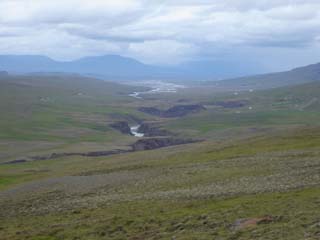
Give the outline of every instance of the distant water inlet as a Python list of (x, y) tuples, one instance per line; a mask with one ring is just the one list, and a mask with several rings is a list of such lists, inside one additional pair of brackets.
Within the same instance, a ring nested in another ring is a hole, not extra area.
[(142, 97), (140, 97), (140, 94), (144, 92), (134, 92), (128, 95), (131, 97), (133, 97), (138, 99), (142, 99)]
[(144, 137), (144, 134), (143, 133), (139, 133), (138, 131), (140, 127), (140, 125), (137, 125), (130, 127), (131, 132), (133, 136), (138, 137)]
[(151, 90), (140, 92), (134, 92), (128, 95), (130, 96), (139, 99), (143, 99), (142, 96), (143, 95), (149, 94), (164, 93), (176, 93), (178, 89), (185, 88), (185, 86), (171, 83), (159, 81), (149, 81), (145, 82), (140, 82), (133, 84), (137, 86), (141, 86), (150, 87), (151, 89)]

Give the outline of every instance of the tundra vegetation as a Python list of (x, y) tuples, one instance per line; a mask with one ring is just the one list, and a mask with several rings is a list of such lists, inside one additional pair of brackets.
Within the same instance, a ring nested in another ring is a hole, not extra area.
[[(0, 239), (7, 240), (21, 239), (42, 240), (77, 239), (226, 239), (320, 239), (320, 82), (313, 82), (270, 89), (253, 90), (249, 88), (236, 91), (232, 88), (218, 89), (213, 85), (197, 85), (179, 89), (177, 93), (154, 93), (135, 98), (129, 95), (134, 92), (149, 91), (143, 87), (128, 86), (74, 75), (18, 76), (1, 74), (0, 82)], [(130, 134), (130, 126), (140, 125), (140, 131), (146, 135), (140, 139)]]

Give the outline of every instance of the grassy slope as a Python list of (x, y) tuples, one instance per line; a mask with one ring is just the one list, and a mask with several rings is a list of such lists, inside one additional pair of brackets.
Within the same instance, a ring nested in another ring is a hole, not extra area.
[(285, 86), (296, 85), (300, 85), (302, 84), (320, 80), (320, 73), (319, 75), (320, 64), (318, 63), (298, 68), (288, 71), (276, 73), (258, 75), (226, 80), (222, 82), (219, 85), (220, 88), (231, 89), (248, 89), (252, 88), (257, 89), (264, 89), (280, 87)]
[[(169, 129), (184, 132), (189, 132), (193, 135), (203, 135), (207, 137), (216, 135), (222, 132), (220, 135), (225, 134), (224, 130), (229, 131), (232, 129), (234, 131), (247, 130), (252, 131), (252, 129), (258, 130), (267, 128), (272, 129), (311, 125), (318, 125), (320, 122), (320, 101), (319, 97), (320, 83), (316, 82), (302, 85), (263, 91), (245, 92), (240, 92), (237, 96), (233, 93), (225, 94), (216, 94), (208, 90), (203, 94), (202, 92), (194, 93), (192, 101), (197, 102), (204, 102), (207, 106), (208, 110), (199, 114), (190, 116), (180, 119), (169, 121), (165, 124)], [(247, 105), (241, 108), (229, 109), (225, 109), (210, 104), (219, 101), (225, 101), (227, 100), (244, 100), (248, 102)]]
[[(25, 238), (37, 240), (72, 239), (190, 239), (318, 239), (319, 219), (315, 216), (319, 215), (319, 189), (307, 189), (284, 193), (271, 193), (267, 194), (242, 196), (226, 199), (204, 200), (192, 201), (188, 200), (174, 201), (145, 201), (115, 204), (111, 207), (105, 206), (91, 210), (86, 209), (65, 213), (35, 216), (31, 218), (26, 216), (12, 222), (10, 218), (6, 224), (8, 228), (3, 234), (1, 239), (21, 239)], [(267, 214), (276, 216), (280, 219), (270, 224), (262, 224), (257, 227), (248, 228), (240, 230), (234, 230), (232, 224), (240, 218), (253, 218)]]
[[(319, 239), (319, 204), (320, 200), (319, 179), (320, 136), (318, 103), (319, 84), (314, 83), (292, 88), (284, 88), (261, 92), (213, 95), (209, 90), (204, 94), (195, 90), (189, 95), (153, 96), (146, 102), (125, 98), (121, 93), (128, 93), (122, 86), (116, 95), (101, 86), (97, 89), (90, 90), (85, 81), (77, 93), (85, 89), (88, 93), (83, 96), (74, 95), (74, 84), (41, 96), (56, 100), (52, 102), (39, 103), (39, 81), (32, 80), (31, 92), (10, 89), (1, 93), (15, 92), (15, 95), (2, 95), (7, 103), (15, 102), (11, 112), (6, 103), (1, 105), (1, 110), (9, 113), (6, 119), (0, 122), (4, 133), (10, 129), (6, 124), (10, 122), (13, 130), (17, 130), (16, 139), (10, 132), (1, 139), (18, 143), (24, 133), (27, 141), (43, 141), (48, 144), (63, 142), (68, 150), (73, 142), (78, 147), (93, 141), (95, 147), (106, 147), (112, 144), (106, 137), (98, 137), (100, 132), (114, 134), (111, 140), (122, 142), (131, 141), (104, 127), (104, 117), (121, 116), (138, 114), (134, 109), (141, 104), (166, 107), (177, 103), (182, 98), (187, 98), (188, 102), (206, 102), (209, 107), (207, 111), (179, 119), (158, 119), (162, 125), (184, 135), (206, 138), (206, 142), (151, 151), (96, 158), (71, 157), (52, 160), (0, 166), (0, 239), (184, 239)], [(233, 225), (239, 219), (260, 217), (271, 214), (275, 220), (271, 223), (236, 230)], [(217, 100), (246, 99), (254, 109), (222, 109), (208, 104)], [(84, 130), (83, 138), (79, 135), (69, 137), (66, 131), (75, 127)], [(27, 106), (32, 106), (31, 111), (39, 110), (40, 117), (36, 114), (28, 115)], [(52, 132), (52, 128), (65, 129), (58, 137)], [(18, 121), (17, 116), (21, 111), (29, 117)], [(40, 91), (61, 86), (61, 83), (47, 88), (52, 79)], [(22, 123), (29, 123), (32, 130), (24, 130)], [(48, 145), (55, 151), (63, 146)], [(23, 96), (18, 102), (15, 96)], [(243, 129), (247, 134), (238, 134)], [(9, 151), (2, 146), (3, 152)]]
[[(310, 240), (318, 238), (319, 181), (320, 136), (318, 128), (277, 133), (276, 135), (226, 143), (212, 143), (208, 142), (190, 146), (186, 151), (183, 146), (159, 150), (105, 158), (68, 158), (55, 161), (30, 163), (2, 168), (2, 175), (7, 175), (8, 182), (1, 183), (3, 188), (10, 188), (20, 182), (31, 181), (30, 185), (20, 185), (15, 188), (15, 199), (10, 198), (10, 192), (2, 192), (2, 217), (6, 220), (1, 222), (3, 239), (20, 239), (25, 237), (32, 239), (62, 239), (76, 237), (80, 239), (171, 239), (174, 235), (178, 239), (210, 239), (214, 237), (218, 239), (273, 239), (281, 235), (281, 239), (300, 239), (308, 234)], [(233, 229), (232, 225), (237, 219), (259, 217), (272, 214), (277, 219), (273, 222), (239, 230)], [(64, 186), (46, 187), (46, 180), (65, 176), (72, 176), (76, 183), (81, 185), (81, 189), (75, 190), (72, 182), (65, 182)], [(38, 182), (36, 193), (29, 194), (32, 184)], [(112, 176), (103, 184), (98, 183), (101, 176)], [(29, 180), (25, 177), (30, 173)], [(41, 188), (48, 188), (49, 192)], [(37, 179), (42, 181), (33, 182)]]
[[(108, 127), (109, 123), (115, 121), (122, 116), (137, 114), (126, 106), (131, 99), (126, 96), (136, 89), (135, 88), (97, 80), (78, 77), (49, 76), (45, 77), (36, 76), (20, 77), (2, 77), (0, 80), (0, 97), (1, 95), (0, 108), (1, 115), (0, 124), (0, 159), (6, 160), (19, 157), (23, 157), (26, 154), (36, 154), (42, 151), (71, 151), (103, 149), (102, 145), (107, 143), (111, 145), (111, 141), (116, 145), (121, 142), (126, 143), (125, 137)], [(79, 143), (88, 143), (86, 144), (81, 144), (79, 149)]]

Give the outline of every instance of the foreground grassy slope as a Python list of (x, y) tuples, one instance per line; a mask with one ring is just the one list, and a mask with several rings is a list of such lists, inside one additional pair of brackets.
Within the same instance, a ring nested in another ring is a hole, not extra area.
[[(64, 157), (48, 160), (0, 165), (0, 239), (31, 239), (35, 240), (84, 239), (283, 239), (319, 239), (320, 225), (320, 144), (319, 83), (314, 83), (265, 91), (252, 91), (215, 94), (214, 89), (185, 89), (176, 94), (151, 95), (142, 100), (126, 97), (135, 88), (83, 78), (43, 77), (8, 77), (0, 80), (0, 109), (4, 116), (0, 121), (0, 156), (2, 161), (21, 156), (47, 153), (114, 149), (131, 143), (137, 139), (116, 132), (108, 127), (109, 123), (118, 120), (132, 121), (136, 118), (155, 121), (161, 126), (182, 137), (187, 136), (204, 139), (201, 142), (149, 151), (134, 152), (106, 157)], [(161, 118), (140, 113), (137, 108), (143, 106), (151, 106), (165, 109), (175, 104), (204, 104), (208, 110), (178, 118)], [(245, 105), (235, 108), (226, 108), (215, 104), (222, 101), (244, 101)]]
[[(319, 231), (319, 190), (320, 178), (319, 174), (320, 140), (319, 128), (290, 130), (240, 141), (220, 142), (204, 142), (186, 147), (182, 146), (110, 157), (94, 158), (68, 158), (51, 161), (25, 163), (18, 166), (1, 166), (1, 176), (5, 177), (0, 194), (1, 204), (1, 234), (3, 239), (64, 239), (68, 238), (87, 239), (172, 239), (257, 239), (300, 239), (307, 236), (307, 239), (317, 239)], [(272, 221), (250, 226), (240, 223), (246, 219), (251, 220), (267, 216), (272, 217)]]
[[(24, 216), (17, 220), (7, 220), (7, 230), (2, 232), (2, 239), (32, 239), (36, 240), (73, 239), (192, 239), (308, 239), (319, 239), (319, 218), (319, 189), (296, 190), (292, 192), (242, 196), (225, 199), (205, 200), (192, 201), (188, 200), (173, 201), (169, 200), (157, 201), (143, 201), (127, 203), (117, 203), (111, 206), (101, 206), (95, 209), (86, 209), (71, 211), (67, 213), (61, 213), (33, 216)], [(267, 215), (275, 216), (273, 222), (245, 227), (238, 229), (235, 223), (241, 219), (251, 219)]]

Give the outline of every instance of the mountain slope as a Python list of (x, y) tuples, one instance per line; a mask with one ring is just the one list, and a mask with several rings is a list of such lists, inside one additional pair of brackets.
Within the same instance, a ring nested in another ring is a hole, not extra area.
[[(281, 87), (283, 86), (296, 85), (316, 81), (320, 81), (320, 63), (315, 64), (302, 67), (296, 68), (292, 70), (283, 72), (258, 75), (246, 77), (238, 78), (231, 79), (218, 82), (218, 86), (222, 88), (228, 88), (236, 90), (257, 89), (263, 89)], [(217, 84), (216, 82), (212, 84)]]
[(177, 66), (167, 67), (162, 67), (144, 64), (134, 59), (115, 55), (110, 55), (91, 57), (86, 57), (72, 61), (56, 61), (44, 56), (34, 55), (0, 55), (0, 71), (5, 71), (17, 73), (43, 73), (54, 72), (83, 74), (110, 80), (147, 80), (151, 79), (172, 80), (212, 80), (222, 78), (231, 78), (228, 80), (224, 80), (217, 83), (223, 88), (230, 88), (239, 90), (252, 88), (255, 89), (263, 89), (305, 83), (320, 80), (320, 63), (294, 69), (290, 71), (237, 78), (232, 78), (236, 76), (244, 76), (262, 71), (258, 66), (249, 66), (233, 63), (210, 61), (192, 61)]
[(59, 70), (59, 63), (47, 57), (38, 55), (1, 55), (0, 58), (0, 69), (3, 70), (10, 72), (27, 73), (32, 72), (43, 71), (41, 72), (55, 71)]
[[(64, 62), (56, 61), (44, 56), (32, 55), (0, 55), (0, 70), (17, 73), (46, 73), (50, 72), (73, 73), (84, 74), (98, 77), (102, 77), (111, 80), (159, 79), (164, 80), (209, 80), (223, 78), (228, 78), (238, 76), (242, 76), (259, 72), (259, 67), (250, 68), (232, 63), (205, 61), (192, 61), (176, 66), (170, 66), (163, 67), (144, 64), (134, 59), (115, 55), (110, 55), (91, 57), (85, 57), (77, 60)], [(258, 69), (256, 72), (248, 69)]]
[(86, 74), (99, 75), (107, 77), (127, 77), (132, 76), (132, 78), (139, 77), (150, 77), (154, 73), (161, 73), (156, 67), (149, 66), (130, 58), (127, 58), (114, 55), (110, 55), (98, 57), (88, 57), (73, 61), (63, 62), (55, 61), (47, 57), (41, 56), (26, 55), (22, 56), (18, 55), (2, 55), (0, 58), (0, 69), (11, 72), (21, 73), (40, 72), (60, 72), (73, 73)]

